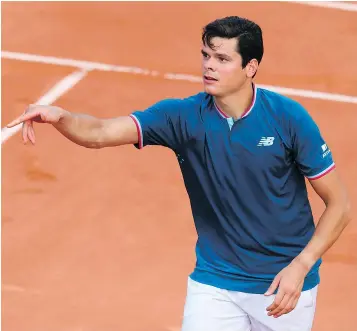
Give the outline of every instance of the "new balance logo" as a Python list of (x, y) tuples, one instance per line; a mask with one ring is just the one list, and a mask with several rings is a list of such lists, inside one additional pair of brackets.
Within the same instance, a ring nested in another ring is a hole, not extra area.
[(259, 142), (257, 146), (269, 146), (273, 145), (275, 137), (262, 137)]
[(323, 144), (321, 147), (323, 153), (322, 157), (324, 158), (331, 152), (326, 144)]

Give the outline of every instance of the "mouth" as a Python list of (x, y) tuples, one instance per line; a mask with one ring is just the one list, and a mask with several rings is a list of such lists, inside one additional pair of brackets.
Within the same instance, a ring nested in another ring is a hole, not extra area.
[(204, 79), (207, 80), (212, 81), (216, 81), (218, 80), (210, 76), (206, 75), (204, 75)]
[(207, 84), (212, 84), (218, 81), (218, 80), (210, 76), (204, 75), (203, 78), (204, 78), (204, 82)]

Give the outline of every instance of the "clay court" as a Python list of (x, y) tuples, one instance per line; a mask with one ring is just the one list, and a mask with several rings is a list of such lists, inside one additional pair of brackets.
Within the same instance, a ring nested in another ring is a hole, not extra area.
[[(179, 331), (186, 292), (187, 277), (195, 264), (194, 248), (196, 237), (188, 199), (175, 155), (169, 150), (161, 147), (147, 147), (140, 151), (131, 146), (98, 150), (89, 150), (73, 144), (48, 125), (35, 125), (37, 144), (23, 146), (19, 131), (2, 133), (2, 331)], [(29, 103), (53, 103), (74, 112), (83, 112), (102, 117), (113, 117), (128, 114), (137, 109), (144, 109), (162, 98), (186, 96), (200, 92), (200, 39), (202, 26), (215, 18), (230, 15), (246, 16), (260, 24), (264, 32), (265, 52), (256, 80), (258, 84), (271, 86), (286, 93), (306, 107), (318, 124), (333, 153), (336, 165), (348, 188), (356, 217), (357, 192), (357, 10), (318, 7), (294, 3), (185, 3), (116, 3), (2, 2), (2, 127), (24, 111)], [(314, 331), (355, 331), (357, 323), (355, 304), (357, 293), (357, 226), (355, 218), (334, 246), (324, 257)], [(309, 187), (314, 214), (316, 221), (323, 210), (323, 203)]]

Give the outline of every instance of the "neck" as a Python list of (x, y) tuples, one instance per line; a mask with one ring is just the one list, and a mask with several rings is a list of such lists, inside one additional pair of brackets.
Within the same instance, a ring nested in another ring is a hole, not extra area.
[(218, 107), (222, 111), (227, 115), (234, 118), (236, 120), (242, 117), (243, 114), (249, 109), (252, 104), (254, 96), (254, 90), (252, 87), (252, 83), (249, 81), (240, 88), (239, 90), (232, 94), (226, 96), (218, 97), (214, 97), (215, 102)]

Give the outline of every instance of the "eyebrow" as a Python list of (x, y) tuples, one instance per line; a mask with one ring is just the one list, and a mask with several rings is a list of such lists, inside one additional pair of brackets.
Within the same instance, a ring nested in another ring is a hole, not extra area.
[[(224, 53), (214, 52), (213, 56), (214, 55), (216, 57), (222, 57), (228, 59), (233, 59), (230, 56)], [(203, 49), (201, 49), (201, 53), (204, 54), (209, 54)]]
[(218, 53), (214, 53), (216, 57), (223, 57), (229, 59), (230, 59), (232, 58), (228, 55), (224, 53), (222, 53), (216, 52)]

